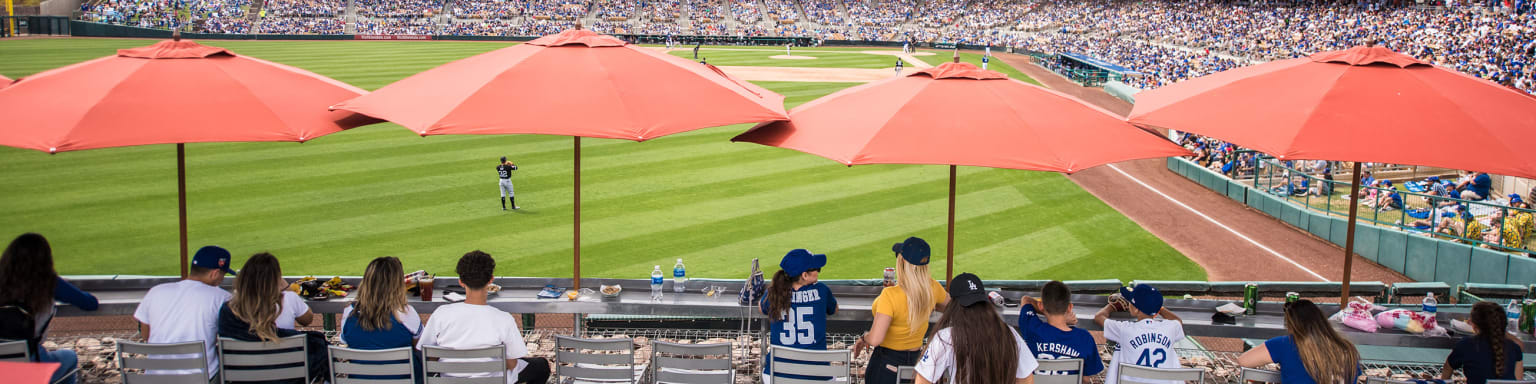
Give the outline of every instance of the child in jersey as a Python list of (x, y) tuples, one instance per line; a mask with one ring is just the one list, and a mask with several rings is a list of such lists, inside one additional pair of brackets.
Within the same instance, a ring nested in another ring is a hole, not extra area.
[[(1051, 281), (1044, 285), (1040, 298), (1023, 297), (1018, 326), (1031, 353), (1039, 360), (1083, 359), (1083, 367), (1081, 376), (1086, 384), (1090, 377), (1097, 375), (1104, 369), (1094, 338), (1087, 330), (1076, 328), (1071, 325), (1076, 320), (1071, 302), (1071, 292), (1066, 284), (1059, 281)], [(1042, 372), (1036, 374), (1076, 374), (1072, 371), (1054, 372)], [(1039, 317), (1040, 313), (1046, 317), (1043, 322)]]
[[(1172, 345), (1185, 337), (1180, 317), (1162, 307), (1163, 297), (1157, 289), (1146, 284), (1138, 284), (1133, 289), (1121, 288), (1118, 294), (1129, 302), (1129, 309), (1113, 300), (1096, 314), (1094, 320), (1104, 331), (1105, 340), (1117, 343), (1118, 348), (1114, 352), (1104, 382), (1108, 384), (1118, 384), (1118, 367), (1121, 363), (1156, 368), (1180, 368), (1179, 358)], [(1107, 319), (1115, 311), (1130, 311), (1137, 321), (1121, 321)], [(1149, 382), (1144, 380), (1134, 380), (1140, 383)]]
[[(763, 314), (774, 320), (770, 324), (771, 345), (813, 350), (826, 350), (826, 318), (836, 313), (837, 303), (829, 288), (818, 282), (819, 270), (826, 265), (826, 255), (814, 254), (804, 249), (796, 249), (787, 253), (780, 263), (781, 270), (776, 272), (760, 307)], [(831, 379), (779, 373), (771, 376), (811, 380)], [(771, 383), (769, 367), (765, 365), (763, 373), (763, 383)], [(793, 361), (786, 359), (778, 359), (775, 361)]]

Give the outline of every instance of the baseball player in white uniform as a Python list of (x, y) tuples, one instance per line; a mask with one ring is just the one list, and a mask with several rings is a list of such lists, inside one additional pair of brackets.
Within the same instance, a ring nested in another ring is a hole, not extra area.
[(500, 163), (497, 168), (501, 197), (502, 209), (506, 211), (510, 202), (511, 209), (516, 210), (521, 208), (515, 204), (515, 198), (513, 185), (510, 179), (511, 173), (519, 168), (504, 156), (500, 158)]

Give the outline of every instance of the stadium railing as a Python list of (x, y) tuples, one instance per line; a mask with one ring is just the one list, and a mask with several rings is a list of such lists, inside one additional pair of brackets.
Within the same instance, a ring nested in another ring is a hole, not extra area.
[[(1387, 212), (1378, 213), (1362, 206), (1356, 228), (1354, 248), (1358, 255), (1417, 281), (1440, 281), (1456, 288), (1468, 283), (1485, 284), (1508, 284), (1526, 286), (1536, 283), (1536, 259), (1520, 254), (1501, 251), (1491, 244), (1486, 247), (1458, 238), (1409, 231), (1387, 219)], [(1204, 168), (1184, 158), (1169, 158), (1167, 165), (1171, 171), (1232, 199), (1327, 241), (1343, 247), (1347, 236), (1347, 183), (1335, 183), (1333, 196), (1311, 196), (1312, 202), (1333, 203), (1326, 208), (1310, 205), (1307, 196), (1284, 196), (1270, 192), (1271, 184), (1265, 182), (1264, 169), (1252, 180), (1234, 180), (1219, 172)], [(1481, 202), (1466, 202), (1488, 207), (1479, 209), (1504, 209)]]

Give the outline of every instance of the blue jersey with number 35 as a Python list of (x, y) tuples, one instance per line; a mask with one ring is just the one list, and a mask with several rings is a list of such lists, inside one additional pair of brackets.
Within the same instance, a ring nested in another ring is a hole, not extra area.
[[(819, 283), (804, 286), (792, 292), (789, 309), (784, 315), (770, 322), (770, 335), (771, 345), (814, 350), (826, 350), (826, 318), (836, 313), (837, 307), (836, 301), (828, 287)], [(769, 304), (766, 295), (760, 304), (760, 310), (764, 315), (773, 316), (769, 311)], [(821, 378), (784, 374), (776, 374), (775, 376), (813, 380)], [(787, 359), (774, 359), (778, 361), (794, 361)], [(764, 373), (768, 373), (768, 367), (764, 366)]]
[[(828, 287), (820, 282), (802, 287), (791, 293), (790, 307), (784, 316), (773, 320), (770, 324), (770, 337), (772, 345), (783, 346), (803, 349), (826, 350), (826, 318), (836, 313), (837, 304)], [(769, 303), (765, 296), (760, 306), (761, 313), (772, 316), (769, 312)]]

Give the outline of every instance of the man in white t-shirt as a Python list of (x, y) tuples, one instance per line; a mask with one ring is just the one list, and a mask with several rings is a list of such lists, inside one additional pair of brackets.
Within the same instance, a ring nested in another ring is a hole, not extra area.
[(276, 326), (281, 329), (296, 330), (296, 326), (301, 325), (308, 326), (313, 319), (314, 315), (306, 301), (295, 292), (286, 290), (282, 294), (280, 310), (276, 322)]
[[(1118, 384), (1118, 368), (1121, 363), (1156, 368), (1180, 368), (1179, 357), (1174, 349), (1174, 343), (1185, 338), (1181, 318), (1163, 307), (1163, 297), (1157, 289), (1146, 284), (1138, 284), (1133, 289), (1121, 288), (1119, 295), (1127, 301), (1129, 308), (1123, 303), (1113, 300), (1096, 314), (1094, 320), (1104, 331), (1104, 338), (1117, 344), (1104, 380), (1105, 384)], [(1108, 319), (1111, 313), (1122, 310), (1129, 311), (1136, 317), (1137, 321), (1121, 321)], [(1132, 379), (1137, 383), (1173, 383), (1164, 381)]]
[[(941, 320), (941, 324), (949, 325), (935, 332), (922, 357), (914, 368), (916, 375), (913, 382), (918, 384), (939, 382), (945, 378), (949, 379), (943, 381), (953, 383), (957, 372), (956, 355), (951, 331), (957, 326), (984, 327), (988, 324), (1008, 330), (1013, 335), (1017, 365), (1012, 376), (1017, 384), (1028, 382), (1039, 364), (1018, 332), (999, 318), (994, 321), (983, 323), (975, 321), (982, 316), (989, 318), (998, 316), (979, 277), (970, 273), (962, 273), (954, 278), (947, 287), (952, 301), (959, 309), (946, 313), (946, 320)], [(948, 320), (957, 322), (952, 324), (945, 324)], [(987, 307), (978, 309), (977, 305), (982, 305)], [(952, 320), (948, 316), (958, 316)], [(979, 317), (966, 317), (968, 315)]]
[[(225, 276), (236, 274), (230, 267), (230, 252), (218, 246), (205, 246), (197, 251), (192, 259), (188, 277), (181, 281), (157, 285), (148, 292), (135, 310), (134, 317), (140, 324), (140, 331), (147, 342), (161, 344), (197, 341), (204, 343), (210, 379), (217, 374), (218, 356), (214, 349), (217, 338), (217, 327), (218, 313), (222, 304), (230, 299), (231, 294), (219, 287)], [(170, 374), (195, 372), (155, 370), (146, 374)], [(166, 357), (196, 357), (176, 355)]]
[(550, 367), (546, 358), (528, 357), (529, 351), (512, 315), (487, 305), (487, 287), (492, 279), (496, 261), (486, 253), (477, 250), (465, 254), (458, 262), (456, 271), (459, 275), (459, 284), (467, 290), (465, 302), (446, 305), (435, 310), (420, 333), (417, 348), (432, 346), (456, 349), (472, 349), (504, 345), (507, 370), (505, 374), (508, 384), (523, 383), (546, 383), (550, 374)]

